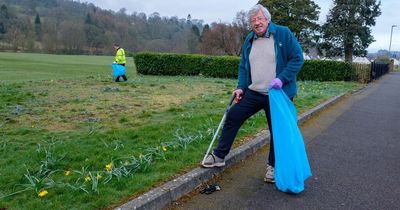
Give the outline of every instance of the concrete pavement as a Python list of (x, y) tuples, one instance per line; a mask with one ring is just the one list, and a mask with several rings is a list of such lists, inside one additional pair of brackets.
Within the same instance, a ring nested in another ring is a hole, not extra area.
[(222, 190), (209, 195), (200, 194), (195, 192), (175, 202), (167, 208), (178, 209), (400, 209), (400, 72), (395, 72), (386, 75), (359, 91), (330, 107), (300, 126), (306, 145), (313, 176), (305, 182), (305, 191), (299, 195), (290, 195), (277, 191), (274, 185), (264, 183), (262, 178), (265, 172), (265, 163), (267, 155), (267, 145), (250, 157), (221, 173), (215, 181), (221, 186)]

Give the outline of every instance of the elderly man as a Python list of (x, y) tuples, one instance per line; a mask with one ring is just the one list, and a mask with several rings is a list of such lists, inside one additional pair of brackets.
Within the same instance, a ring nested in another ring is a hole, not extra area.
[(202, 166), (207, 168), (214, 167), (221, 167), (225, 165), (224, 159), (229, 152), (239, 129), (244, 122), (250, 117), (262, 109), (265, 111), (271, 138), (269, 155), (267, 165), (267, 171), (263, 181), (274, 183), (274, 170), (275, 162), (272, 132), (271, 117), (269, 104), (268, 91), (271, 88), (282, 89), (292, 101), (297, 92), (296, 77), (304, 62), (302, 50), (298, 42), (290, 30), (286, 27), (277, 25), (271, 22), (271, 16), (268, 10), (263, 6), (258, 4), (251, 8), (248, 15), (252, 30), (247, 37), (243, 45), (241, 58), (239, 66), (237, 89), (233, 91), (235, 104), (228, 112), (219, 142), (212, 154), (208, 155)]

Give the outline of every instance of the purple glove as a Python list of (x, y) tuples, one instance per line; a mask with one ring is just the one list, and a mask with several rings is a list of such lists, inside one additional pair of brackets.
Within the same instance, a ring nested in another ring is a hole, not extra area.
[(282, 85), (282, 81), (278, 78), (276, 78), (272, 80), (270, 84), (270, 88), (281, 89), (283, 84)]

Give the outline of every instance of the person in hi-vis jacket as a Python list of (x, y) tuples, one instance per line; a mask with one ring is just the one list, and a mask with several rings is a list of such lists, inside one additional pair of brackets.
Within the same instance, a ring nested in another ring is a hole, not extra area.
[[(119, 44), (115, 43), (114, 46), (114, 48), (116, 51), (115, 61), (114, 62), (119, 65), (121, 65), (125, 67), (126, 61), (125, 53), (124, 49), (119, 46)], [(127, 81), (127, 78), (125, 74), (119, 76), (117, 76), (115, 80), (115, 82), (119, 82), (120, 77), (121, 77), (125, 80), (123, 81)]]

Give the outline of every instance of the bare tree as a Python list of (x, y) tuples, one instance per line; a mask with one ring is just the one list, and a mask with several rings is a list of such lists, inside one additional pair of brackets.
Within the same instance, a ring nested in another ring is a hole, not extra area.
[(8, 35), (8, 39), (12, 45), (14, 50), (16, 51), (20, 50), (25, 51), (31, 51), (33, 50), (35, 37), (34, 31), (29, 19), (15, 19), (9, 30)]
[(56, 22), (53, 20), (46, 20), (43, 24), (43, 40), (46, 40), (42, 42), (42, 47), (45, 51), (50, 52), (56, 52), (58, 44), (57, 45), (58, 40), (57, 35), (57, 30), (58, 28)]
[(200, 52), (205, 54), (218, 55), (240, 55), (242, 43), (249, 32), (249, 26), (246, 13), (247, 12), (241, 11), (236, 14), (236, 19), (232, 24), (214, 23), (212, 24), (210, 29), (204, 30), (202, 35), (200, 47)]
[(82, 49), (83, 51), (82, 46), (84, 46), (86, 38), (85, 37), (85, 33), (83, 24), (81, 23), (69, 21), (64, 21), (60, 24), (59, 31), (59, 39), (63, 45), (65, 50), (70, 53), (79, 53)]

